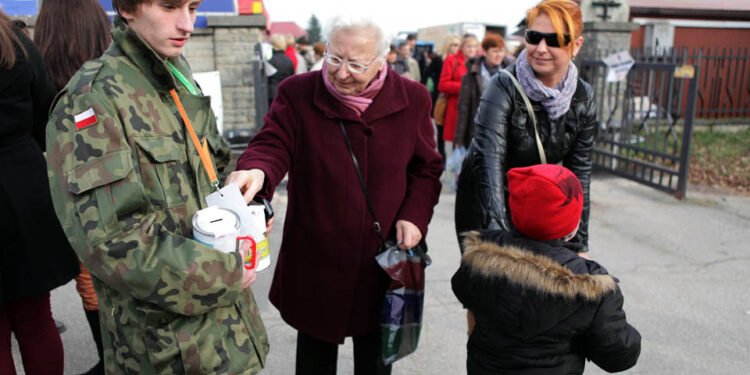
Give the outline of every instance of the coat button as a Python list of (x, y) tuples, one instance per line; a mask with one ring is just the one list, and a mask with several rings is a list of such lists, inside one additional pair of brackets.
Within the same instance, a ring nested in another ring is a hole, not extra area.
[(372, 129), (368, 128), (365, 128), (364, 131), (367, 136), (371, 136), (372, 134)]

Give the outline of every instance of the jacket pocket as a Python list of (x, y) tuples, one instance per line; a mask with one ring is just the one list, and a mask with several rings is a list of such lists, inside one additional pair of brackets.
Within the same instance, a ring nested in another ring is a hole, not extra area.
[(188, 198), (183, 192), (183, 186), (185, 177), (181, 153), (185, 150), (174, 143), (172, 137), (158, 136), (151, 136), (147, 137), (136, 137), (135, 142), (138, 146), (138, 160), (143, 187), (146, 195), (153, 205), (159, 207), (174, 207), (183, 205)]
[(158, 373), (202, 374), (229, 373), (231, 363), (228, 353), (233, 350), (228, 347), (227, 335), (222, 329), (217, 319), (215, 312), (194, 316), (185, 316), (165, 311), (147, 303), (139, 302), (137, 309), (142, 318), (144, 339), (149, 360), (154, 369)]
[[(107, 239), (107, 235), (119, 231), (115, 200), (112, 191), (112, 186), (124, 179), (131, 173), (133, 166), (130, 150), (119, 150), (87, 161), (78, 165), (66, 173), (68, 191), (75, 195), (75, 206), (82, 223), (93, 245), (97, 244)], [(126, 199), (137, 199), (138, 195), (134, 197), (122, 197)]]

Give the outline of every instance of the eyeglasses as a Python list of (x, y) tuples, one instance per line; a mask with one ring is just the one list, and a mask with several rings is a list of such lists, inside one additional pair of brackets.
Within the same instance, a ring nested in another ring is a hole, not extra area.
[[(376, 56), (370, 63), (366, 64), (359, 63), (351, 61), (346, 61), (348, 70), (352, 73), (357, 74), (363, 74), (371, 67), (373, 63), (377, 60), (378, 56)], [(345, 61), (345, 60), (337, 56), (325, 52), (323, 55), (327, 63), (331, 65), (336, 67), (340, 67)]]
[[(549, 47), (561, 47), (558, 40), (558, 35), (555, 33), (543, 33), (536, 31), (527, 29), (525, 32), (525, 39), (528, 44), (537, 45), (544, 39), (546, 43)], [(564, 46), (566, 46), (571, 42), (571, 38), (569, 34), (563, 34)]]

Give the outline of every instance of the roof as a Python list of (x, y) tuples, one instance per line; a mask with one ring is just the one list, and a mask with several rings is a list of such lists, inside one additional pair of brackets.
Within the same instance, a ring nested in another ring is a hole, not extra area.
[(746, 0), (712, 0), (708, 1), (704, 0), (628, 0), (631, 17), (685, 18), (719, 20), (750, 20), (750, 1)]
[(290, 22), (271, 22), (271, 34), (292, 34), (295, 39), (303, 35), (307, 35), (307, 31), (302, 28), (294, 22), (288, 21)]
[(703, 0), (627, 0), (631, 8), (635, 7), (646, 8), (687, 9), (710, 10), (745, 10), (750, 11), (750, 1), (746, 0), (713, 0), (709, 1)]

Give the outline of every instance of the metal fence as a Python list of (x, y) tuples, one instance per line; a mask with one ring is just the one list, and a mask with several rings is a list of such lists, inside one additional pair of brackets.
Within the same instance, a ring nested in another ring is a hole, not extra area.
[(703, 119), (746, 119), (750, 123), (750, 48), (719, 48), (704, 47), (700, 48), (679, 48), (659, 49), (658, 53), (650, 48), (637, 48), (631, 50), (631, 54), (637, 61), (650, 62), (664, 62), (665, 56), (679, 57), (679, 61), (685, 64), (699, 65), (701, 69), (698, 85), (698, 99), (696, 105), (696, 117)]
[(581, 76), (592, 85), (597, 103), (597, 114), (599, 126), (593, 157), (594, 166), (673, 194), (679, 198), (684, 197), (687, 180), (690, 144), (696, 108), (698, 85), (701, 69), (701, 51), (692, 59), (685, 50), (681, 53), (671, 50), (657, 55), (633, 51), (635, 62), (625, 80), (618, 82), (606, 82), (607, 68), (602, 58), (580, 62)]

